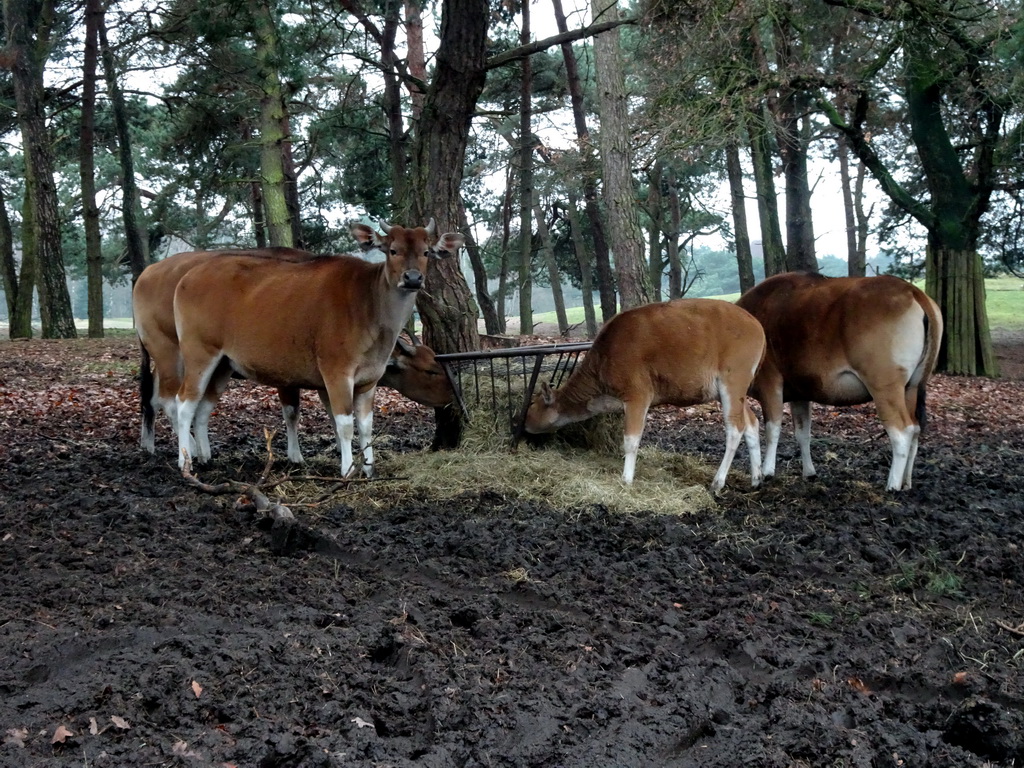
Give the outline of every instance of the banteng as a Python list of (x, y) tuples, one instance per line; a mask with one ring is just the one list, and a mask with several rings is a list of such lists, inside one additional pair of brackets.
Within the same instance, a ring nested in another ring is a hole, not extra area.
[(862, 278), (828, 278), (812, 273), (786, 273), (769, 278), (745, 293), (737, 303), (761, 321), (768, 341), (768, 352), (751, 389), (751, 395), (761, 403), (766, 426), (765, 477), (774, 475), (784, 402), (790, 402), (805, 478), (816, 474), (810, 455), (811, 402), (832, 405), (850, 405), (873, 401), (892, 445), (892, 460), (887, 485), (888, 490), (910, 489), (921, 428), (925, 417), (925, 387), (936, 365), (943, 325), (938, 306), (926, 294), (906, 281), (890, 276)]
[(725, 454), (711, 485), (712, 492), (721, 490), (742, 436), (750, 454), (752, 487), (760, 485), (760, 448), (757, 420), (746, 401), (746, 394), (765, 349), (765, 335), (754, 317), (729, 302), (703, 299), (681, 299), (629, 309), (613, 317), (599, 332), (589, 352), (564, 385), (555, 392), (545, 381), (540, 392), (535, 395), (526, 414), (525, 429), (531, 433), (549, 432), (565, 424), (583, 420), (601, 412), (625, 412), (624, 439), (625, 462), (622, 478), (627, 485), (633, 482), (638, 448), (649, 408), (659, 404), (685, 406), (720, 400), (726, 428)]
[[(238, 249), (179, 253), (151, 265), (145, 269), (136, 282), (132, 294), (135, 323), (141, 346), (140, 387), (142, 415), (141, 445), (151, 453), (155, 450), (154, 436), (155, 408), (162, 408), (177, 432), (176, 395), (181, 383), (181, 363), (173, 312), (174, 291), (181, 278), (193, 267), (219, 256), (240, 256), (287, 261), (307, 261), (322, 257), (300, 250), (275, 247), (262, 249)], [(453, 402), (454, 394), (451, 385), (431, 349), (415, 342), (410, 344), (399, 338), (379, 384), (396, 390), (413, 401), (432, 407), (440, 407)], [(286, 425), (289, 460), (302, 462), (297, 433), (299, 389), (278, 390)], [(195, 431), (203, 433), (200, 438), (208, 445), (207, 417), (218, 395), (209, 389), (205, 396), (214, 402), (197, 412)], [(367, 246), (373, 243), (369, 230), (361, 225), (352, 232)], [(321, 399), (326, 401), (326, 394), (321, 390)]]
[(376, 384), (384, 373), (402, 327), (413, 312), (416, 293), (422, 286), (428, 259), (454, 253), (463, 243), (462, 235), (446, 234), (436, 238), (433, 221), (425, 228), (389, 227), (381, 237), (361, 225), (355, 225), (357, 236), (375, 239), (387, 260), (373, 264), (352, 256), (333, 256), (298, 262), (224, 255), (193, 267), (180, 280), (174, 294), (174, 318), (183, 367), (182, 381), (177, 394), (179, 465), (184, 467), (190, 457), (201, 461), (209, 457), (209, 445), (199, 438), (205, 429), (197, 429), (194, 458), (188, 445), (193, 418), (205, 420), (233, 372), (279, 389), (307, 388), (327, 391), (341, 453), (341, 473), (347, 477), (354, 469), (351, 440), (358, 425), (364, 473), (373, 475), (372, 404)]

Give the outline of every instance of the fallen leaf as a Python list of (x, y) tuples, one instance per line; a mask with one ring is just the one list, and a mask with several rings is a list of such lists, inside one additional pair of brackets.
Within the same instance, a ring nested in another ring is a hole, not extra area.
[(95, 717), (90, 717), (89, 721), (90, 723), (89, 729), (89, 733), (94, 736), (98, 735), (100, 732), (97, 721)]
[(851, 677), (847, 679), (848, 684), (857, 691), (865, 695), (870, 695), (872, 692), (868, 686), (859, 678), (855, 677)]
[(957, 685), (965, 685), (968, 681), (968, 672), (964, 671), (960, 671), (953, 675), (952, 682)]
[(12, 728), (7, 730), (4, 743), (19, 747), (24, 749), (25, 741), (29, 734), (28, 729), (16, 729)]
[(122, 730), (127, 730), (131, 727), (127, 721), (122, 717), (115, 715), (110, 718), (115, 727)]
[(191, 686), (196, 698), (200, 697), (203, 691), (203, 688), (197, 681), (193, 680)]
[(59, 725), (52, 736), (51, 743), (55, 744), (58, 743), (65, 744), (66, 739), (74, 736), (74, 733), (69, 729), (63, 725)]
[(357, 728), (372, 728), (374, 727), (373, 723), (366, 721), (360, 717), (352, 718), (352, 722), (356, 724)]

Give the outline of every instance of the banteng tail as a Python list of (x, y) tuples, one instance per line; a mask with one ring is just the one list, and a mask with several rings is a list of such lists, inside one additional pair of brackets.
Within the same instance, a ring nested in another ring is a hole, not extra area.
[(154, 438), (154, 430), (155, 414), (153, 406), (154, 378), (151, 368), (151, 359), (147, 349), (140, 342), (140, 363), (139, 384), (142, 425), (141, 430), (141, 441), (142, 447), (150, 452), (155, 451)]

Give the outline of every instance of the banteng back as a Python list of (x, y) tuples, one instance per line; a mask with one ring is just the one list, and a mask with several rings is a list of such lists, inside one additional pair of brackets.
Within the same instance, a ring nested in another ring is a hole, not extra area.
[(888, 490), (909, 489), (924, 416), (926, 384), (936, 365), (943, 326), (939, 308), (924, 292), (907, 282), (891, 276), (860, 278), (830, 278), (808, 273), (785, 273), (765, 280), (739, 298), (738, 305), (752, 313), (764, 325), (769, 351), (750, 392), (762, 405), (766, 426), (765, 477), (774, 475), (784, 402), (790, 402), (797, 439), (800, 445), (804, 477), (816, 474), (810, 455), (811, 402), (834, 405), (849, 405), (873, 401), (892, 444), (893, 455), (887, 485)]
[[(338, 256), (297, 263), (227, 256), (195, 266), (179, 281), (174, 298), (174, 317), (184, 371), (177, 398), (180, 467), (191, 458), (189, 438), (193, 418), (207, 418), (217, 395), (223, 391), (232, 372), (280, 389), (301, 388), (325, 390), (332, 408), (341, 454), (341, 473), (348, 476), (354, 468), (351, 444), (358, 423), (365, 475), (373, 474), (372, 403), (376, 384), (384, 372), (401, 329), (411, 315), (417, 290), (422, 287), (428, 259), (454, 253), (462, 243), (462, 235), (447, 234), (436, 239), (432, 223), (426, 228), (390, 227), (382, 237), (365, 228), (363, 232), (387, 254), (386, 261), (372, 265), (356, 257)], [(196, 459), (206, 460), (210, 447), (199, 440), (201, 430), (197, 430)], [(214, 399), (202, 397), (210, 390)]]
[(633, 480), (638, 449), (649, 407), (660, 404), (683, 406), (720, 400), (726, 427), (726, 452), (710, 487), (715, 492), (721, 490), (742, 436), (746, 441), (751, 460), (751, 485), (757, 487), (760, 482), (760, 448), (757, 421), (746, 401), (746, 394), (765, 349), (764, 333), (756, 320), (745, 311), (727, 302), (703, 299), (682, 299), (664, 303), (647, 305), (620, 312), (603, 327), (586, 356), (563, 387), (553, 392), (546, 381), (527, 411), (525, 429), (532, 433), (549, 432), (565, 424), (581, 421), (599, 413), (625, 411), (624, 442), (625, 461), (622, 479), (628, 484)]

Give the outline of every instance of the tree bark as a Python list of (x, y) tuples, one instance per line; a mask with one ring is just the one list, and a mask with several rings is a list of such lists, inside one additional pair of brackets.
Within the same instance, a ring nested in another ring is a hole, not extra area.
[(21, 246), (22, 250), (20, 271), (18, 279), (18, 289), (15, 301), (15, 308), (10, 320), (10, 338), (33, 338), (32, 319), (34, 296), (38, 280), (39, 264), (35, 228), (33, 222), (33, 195), (30, 189), (31, 180), (26, 177), (26, 187), (22, 207)]
[(269, 245), (274, 246), (294, 247), (295, 243), (286, 187), (286, 173), (284, 163), (283, 147), (288, 138), (285, 134), (286, 114), (283, 88), (280, 77), (280, 48), (276, 22), (267, 0), (260, 0), (253, 8), (255, 51), (261, 90), (260, 121), (261, 177)]
[(581, 291), (588, 337), (593, 338), (597, 332), (597, 326), (593, 295), (592, 265), (585, 246), (579, 215), (579, 199), (571, 190), (568, 194), (567, 216), (570, 226), (570, 231), (575, 253), (581, 272)]
[(669, 187), (669, 227), (667, 232), (666, 255), (669, 267), (668, 298), (671, 300), (683, 297), (683, 269), (680, 254), (679, 241), (681, 225), (681, 211), (678, 180), (674, 175)]
[(661, 189), (663, 164), (660, 159), (655, 162), (650, 174), (647, 210), (649, 222), (648, 241), (649, 255), (649, 278), (651, 286), (651, 297), (653, 301), (662, 301), (662, 279), (664, 264), (661, 247), (664, 215)]
[[(532, 226), (534, 198), (533, 177), (533, 156), (534, 144), (532, 132), (532, 82), (530, 57), (526, 56), (521, 61), (520, 98), (519, 162), (520, 178), (519, 193), (520, 251), (518, 283), (520, 330), (521, 334), (531, 334), (533, 330), (532, 287)], [(530, 2), (524, 2), (521, 9), (522, 21), (520, 43), (525, 46), (530, 40)]]
[(108, 43), (105, 22), (101, 8), (97, 32), (100, 51), (117, 138), (119, 163), (122, 177), (122, 212), (129, 266), (133, 277), (133, 284), (147, 264), (148, 258), (140, 229), (139, 196), (135, 176), (131, 137), (124, 97), (118, 78), (113, 52)]
[(17, 306), (18, 280), (17, 268), (14, 257), (13, 234), (3, 188), (0, 185), (0, 276), (4, 290), (7, 308), (8, 323), (13, 328), (13, 320)]
[(99, 0), (86, 0), (85, 14), (86, 28), (84, 53), (80, 143), (80, 171), (82, 204), (86, 254), (88, 303), (88, 337), (101, 338), (104, 334), (102, 254), (99, 214), (96, 198), (94, 162), (95, 140), (95, 107), (98, 55), (98, 36), (99, 26), (102, 22), (102, 8)]
[(786, 268), (790, 271), (818, 271), (818, 265), (815, 253), (813, 226), (810, 201), (811, 197), (807, 168), (807, 155), (809, 147), (809, 127), (803, 114), (806, 108), (804, 95), (798, 91), (788, 91), (779, 104), (778, 127), (778, 144), (786, 193)]
[[(439, 232), (451, 231), (459, 222), (458, 207), (471, 119), (484, 85), (489, 8), (487, 0), (443, 0), (440, 42), (434, 72), (417, 129), (411, 174), (413, 181), (413, 220), (425, 222), (434, 217)], [(426, 290), (420, 292), (417, 303), (423, 321), (425, 342), (440, 353), (478, 349), (477, 308), (459, 266), (458, 257), (433, 262), (428, 274)]]
[(745, 207), (745, 195), (743, 187), (743, 174), (738, 145), (735, 141), (730, 141), (725, 147), (727, 171), (730, 188), (731, 209), (733, 220), (738, 274), (741, 294), (753, 287), (755, 282), (751, 249)]
[[(602, 316), (605, 322), (617, 313), (616, 287), (605, 230), (598, 199), (597, 170), (594, 154), (594, 149), (586, 122), (583, 92), (576, 59), (571, 42), (561, 44), (578, 145), (583, 167), (582, 183), (586, 212), (592, 233), (594, 262), (598, 278)], [(566, 33), (568, 29), (561, 0), (552, 0), (557, 26), (559, 33)]]
[(782, 240), (778, 211), (777, 196), (773, 178), (771, 141), (763, 120), (765, 116), (762, 108), (762, 114), (756, 116), (750, 121), (751, 151), (754, 173), (759, 215), (765, 273), (766, 278), (784, 272), (786, 267), (786, 255)]
[(490, 295), (488, 289), (486, 269), (481, 257), (479, 244), (473, 237), (464, 203), (460, 202), (459, 206), (460, 222), (460, 229), (466, 238), (465, 245), (474, 277), (476, 299), (484, 319), (486, 333), (494, 335), (502, 332), (493, 300)]
[[(640, 229), (632, 173), (632, 157), (628, 109), (619, 45), (619, 33), (617, 29), (597, 36), (594, 41), (595, 64), (601, 127), (600, 141), (603, 172), (603, 193), (611, 250), (613, 254), (622, 309), (634, 307), (650, 302), (651, 292), (649, 276), (644, 266), (642, 233)], [(619, 17), (615, 0), (592, 0), (592, 15), (595, 22), (614, 21)]]
[(568, 336), (569, 328), (560, 276), (543, 210), (540, 205), (539, 196), (535, 196), (535, 203), (534, 212), (538, 229), (538, 238), (540, 242), (540, 248), (546, 265), (560, 336)]
[(54, 9), (52, 0), (46, 0), (37, 6), (15, 0), (4, 0), (4, 12), (8, 41), (6, 54), (10, 62), (24, 156), (27, 189), (31, 195), (32, 223), (28, 235), (34, 242), (38, 259), (38, 286), (43, 338), (73, 338), (77, 336), (65, 275), (61, 240), (59, 210), (54, 174), (54, 159), (46, 122), (43, 74), (44, 63), (49, 54)]

